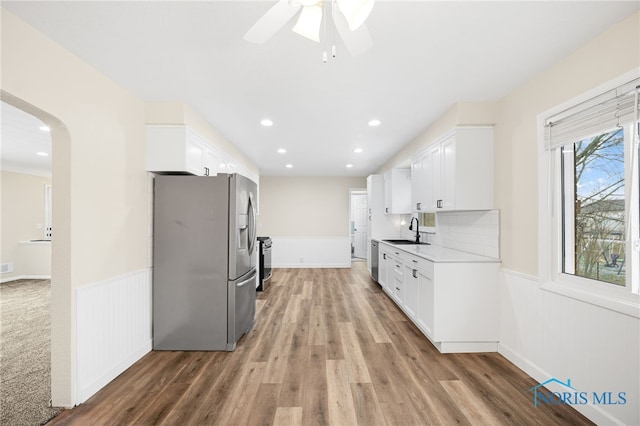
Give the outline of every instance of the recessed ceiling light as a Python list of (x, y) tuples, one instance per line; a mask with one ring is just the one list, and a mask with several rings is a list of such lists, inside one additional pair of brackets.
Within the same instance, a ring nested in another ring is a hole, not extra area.
[(269, 119), (264, 119), (260, 121), (260, 123), (262, 126), (269, 127), (273, 125), (273, 121)]
[(281, 148), (277, 150), (278, 153), (283, 154), (287, 152), (286, 149), (282, 148)]
[(39, 156), (43, 156), (45, 157), (49, 155), (48, 153), (44, 152), (38, 152), (35, 154)]
[(354, 166), (351, 164), (346, 164), (347, 169), (348, 168), (352, 168)]
[(51, 129), (47, 126), (41, 126), (38, 128), (42, 131), (49, 132), (50, 130)]
[(379, 126), (381, 123), (381, 121), (376, 119), (372, 119), (374, 120), (370, 120), (368, 123), (369, 126), (374, 126), (372, 127)]
[(292, 164), (288, 164), (287, 163), (286, 168), (291, 168), (294, 166)]
[(356, 148), (355, 150), (354, 148), (354, 153), (362, 153), (363, 151), (363, 149), (361, 148)]

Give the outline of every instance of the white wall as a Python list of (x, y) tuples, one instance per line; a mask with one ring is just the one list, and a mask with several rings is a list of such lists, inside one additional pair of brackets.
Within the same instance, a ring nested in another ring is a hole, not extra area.
[(147, 267), (147, 227), (148, 219), (145, 164), (144, 104), (133, 96), (7, 11), (2, 9), (2, 78), (3, 100), (30, 112), (51, 127), (52, 142), (53, 218), (54, 240), (53, 244), (52, 311), (52, 393), (54, 406), (73, 406), (76, 401), (76, 315), (73, 290), (97, 281)]
[(559, 63), (545, 71), (497, 103), (495, 137), (495, 183), (496, 205), (501, 211), (501, 251), (504, 269), (501, 282), (501, 352), (540, 382), (555, 377), (564, 381), (569, 378), (577, 389), (590, 392), (627, 391), (627, 404), (604, 406), (575, 406), (598, 423), (640, 424), (640, 328), (638, 319), (540, 289), (538, 285), (538, 212), (537, 115), (589, 90), (640, 66), (640, 14), (636, 13), (585, 45)]
[[(54, 230), (52, 276), (52, 394), (54, 406), (72, 406), (86, 396), (82, 374), (78, 374), (79, 366), (87, 365), (86, 336), (107, 331), (113, 335), (136, 335), (137, 342), (130, 345), (134, 352), (122, 355), (119, 359), (105, 358), (100, 370), (112, 375), (125, 365), (134, 361), (141, 348), (149, 347), (148, 335), (134, 330), (151, 329), (151, 318), (129, 330), (123, 322), (94, 323), (88, 331), (85, 323), (77, 324), (77, 313), (84, 308), (82, 300), (75, 302), (79, 290), (97, 285), (103, 290), (108, 289), (112, 297), (101, 299), (110, 305), (103, 308), (124, 318), (137, 312), (141, 307), (124, 302), (118, 294), (126, 294), (128, 283), (145, 281), (130, 278), (149, 274), (149, 248), (150, 210), (148, 178), (145, 169), (146, 131), (146, 104), (6, 10), (1, 10), (2, 100), (36, 116), (50, 127), (52, 140), (53, 223)], [(193, 113), (182, 108), (183, 120), (205, 135), (217, 133)], [(248, 169), (257, 170), (254, 164), (247, 164)], [(77, 334), (80, 327), (84, 334)]]
[(272, 260), (274, 267), (350, 267), (350, 260), (349, 203), (350, 197), (349, 188), (366, 188), (366, 178), (336, 177), (285, 177), (261, 176), (260, 183), (258, 229), (259, 235), (269, 236), (273, 239)]
[(51, 178), (7, 171), (1, 171), (0, 176), (2, 201), (1, 208), (0, 234), (2, 234), (0, 252), (0, 263), (13, 263), (13, 272), (2, 274), (0, 278), (1, 282), (17, 279), (51, 275), (51, 250), (50, 243), (41, 243), (25, 244), (21, 242), (44, 238), (45, 196), (45, 185), (51, 184)]
[[(499, 351), (530, 375), (541, 382), (553, 377), (563, 380), (570, 379), (575, 387), (589, 392), (626, 391), (629, 396), (625, 405), (575, 407), (596, 422), (603, 424), (640, 424), (640, 352), (640, 328), (638, 319), (540, 289), (538, 283), (538, 200), (537, 115), (640, 66), (640, 13), (635, 13), (494, 104), (472, 104), (472, 108), (464, 108), (461, 104), (449, 110), (403, 150), (381, 167), (381, 171), (407, 164), (411, 155), (455, 125), (495, 123), (494, 176), (495, 207), (500, 210), (500, 250), (503, 266), (500, 283), (501, 333)], [(481, 110), (486, 107), (484, 119)]]
[[(500, 280), (500, 333), (499, 352), (540, 383), (554, 377), (564, 382), (570, 378), (573, 387), (582, 392), (587, 392), (591, 401), (593, 393), (613, 392), (617, 399), (618, 392), (625, 392), (627, 401), (625, 405), (578, 405), (574, 407), (598, 424), (640, 425), (639, 401), (640, 397), (639, 363), (640, 357), (640, 323), (638, 319), (567, 297), (539, 289), (537, 277), (503, 269)], [(563, 392), (567, 390), (550, 386), (551, 391)]]

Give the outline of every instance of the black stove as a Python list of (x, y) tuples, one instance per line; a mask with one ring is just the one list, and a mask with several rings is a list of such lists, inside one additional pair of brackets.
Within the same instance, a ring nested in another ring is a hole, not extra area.
[(259, 244), (259, 283), (257, 287), (257, 291), (265, 291), (272, 275), (271, 260), (271, 251), (272, 241), (270, 237), (257, 237)]

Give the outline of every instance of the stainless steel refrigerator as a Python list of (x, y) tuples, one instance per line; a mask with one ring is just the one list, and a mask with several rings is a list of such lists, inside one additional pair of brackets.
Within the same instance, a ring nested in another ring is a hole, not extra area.
[(154, 178), (153, 269), (153, 348), (159, 350), (234, 350), (238, 339), (252, 328), (255, 314), (257, 245), (255, 212), (257, 188), (252, 180), (237, 174), (219, 174), (215, 176), (159, 175)]

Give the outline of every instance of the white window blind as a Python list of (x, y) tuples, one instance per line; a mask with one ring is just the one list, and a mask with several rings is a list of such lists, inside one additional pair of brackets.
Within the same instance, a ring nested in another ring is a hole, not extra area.
[(623, 126), (632, 122), (637, 119), (639, 105), (640, 77), (609, 91), (550, 117), (545, 124), (545, 145), (548, 150), (573, 143), (591, 136), (606, 132), (616, 127)]

